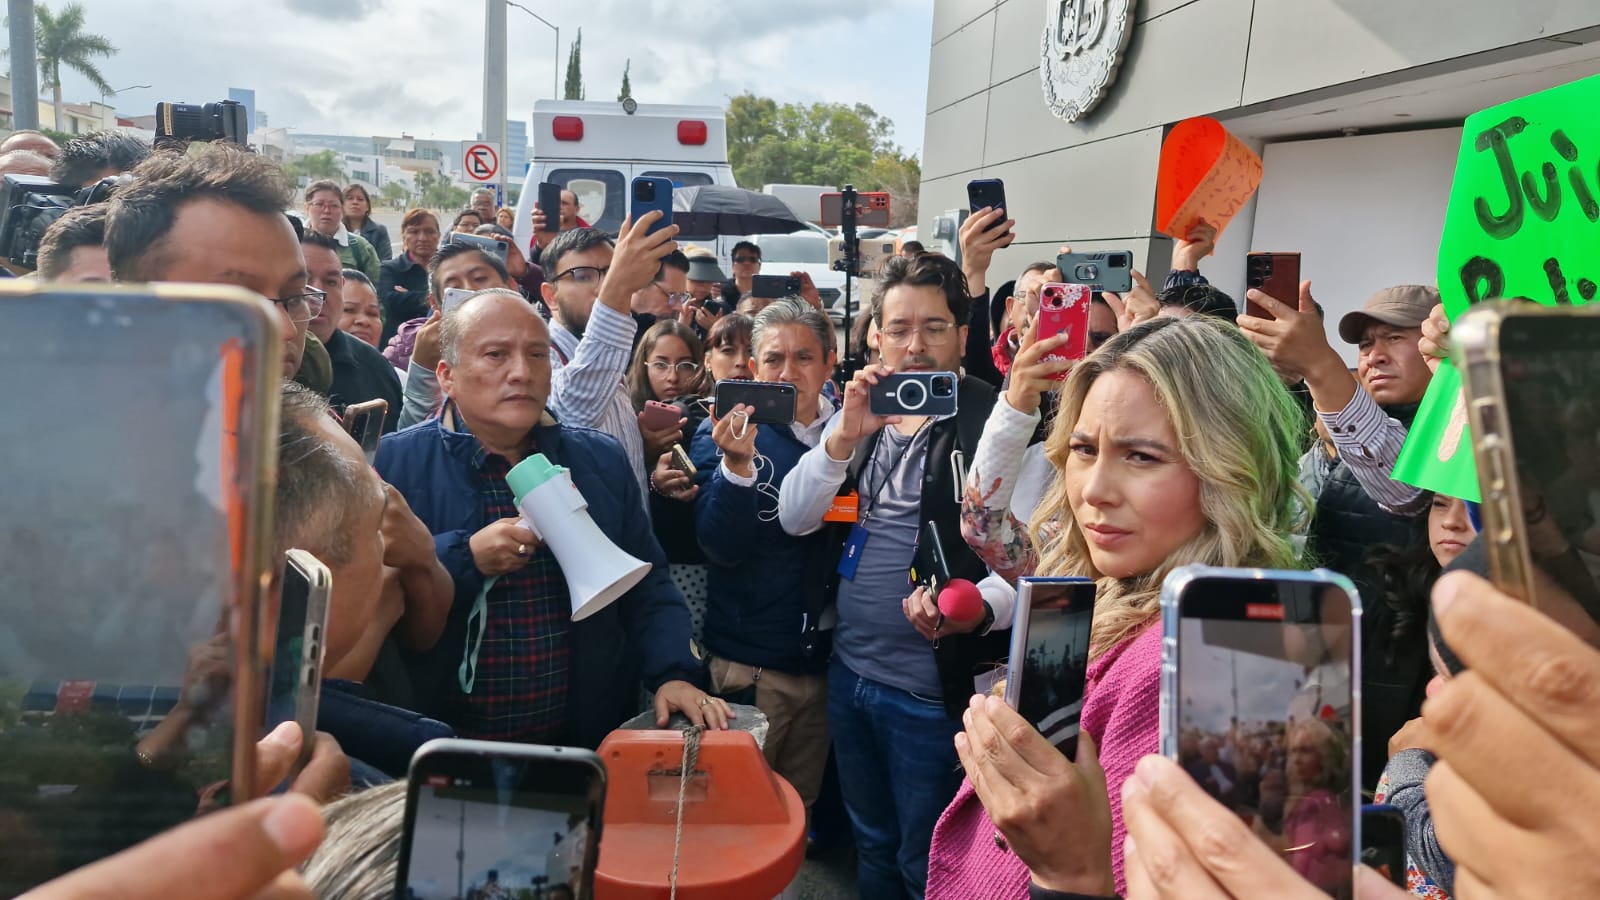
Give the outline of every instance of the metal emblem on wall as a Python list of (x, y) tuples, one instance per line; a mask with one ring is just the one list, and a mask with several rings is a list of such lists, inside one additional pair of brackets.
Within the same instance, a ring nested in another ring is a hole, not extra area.
[(1079, 121), (1102, 100), (1118, 69), (1133, 28), (1135, 7), (1134, 0), (1046, 0), (1046, 23), (1041, 40), (1041, 81), (1046, 103), (1056, 115), (1070, 122)]

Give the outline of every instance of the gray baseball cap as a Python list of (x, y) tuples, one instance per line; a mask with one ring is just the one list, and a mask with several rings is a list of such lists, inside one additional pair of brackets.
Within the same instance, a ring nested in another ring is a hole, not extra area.
[(1341, 338), (1351, 344), (1359, 344), (1365, 332), (1374, 320), (1399, 328), (1419, 327), (1429, 316), (1433, 307), (1442, 302), (1437, 288), (1424, 285), (1400, 285), (1379, 290), (1367, 300), (1361, 310), (1348, 313), (1341, 318), (1338, 329)]

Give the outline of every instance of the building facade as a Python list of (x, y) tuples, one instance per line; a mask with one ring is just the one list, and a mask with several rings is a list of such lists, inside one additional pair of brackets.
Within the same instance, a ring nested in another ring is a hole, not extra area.
[[(1246, 252), (1301, 251), (1302, 273), (1326, 310), (1330, 336), (1339, 316), (1385, 285), (1434, 282), (1438, 242), (1464, 118), (1477, 110), (1600, 72), (1600, 3), (1584, 0), (1514, 3), (1479, 0), (947, 0), (936, 0), (918, 231), (931, 238), (937, 214), (966, 207), (966, 183), (975, 178), (1003, 178), (1019, 239), (997, 256), (991, 284), (1007, 280), (1032, 261), (1052, 258), (1063, 243), (1078, 251), (1127, 249), (1158, 287), (1169, 266), (1172, 241), (1153, 228), (1160, 144), (1172, 124), (1192, 116), (1214, 116), (1261, 155), (1265, 172), (1257, 196), (1238, 214), (1201, 272), (1242, 302)], [(1113, 64), (1098, 92), (1093, 89), (1108, 54)], [(1119, 26), (1125, 29), (1120, 60), (1115, 53)]]

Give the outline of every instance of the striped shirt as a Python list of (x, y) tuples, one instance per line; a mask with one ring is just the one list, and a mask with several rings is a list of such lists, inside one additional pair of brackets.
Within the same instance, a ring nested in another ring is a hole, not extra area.
[(552, 384), (549, 406), (564, 425), (594, 428), (619, 440), (628, 457), (647, 509), (649, 492), (643, 440), (624, 379), (632, 355), (633, 339), (637, 325), (631, 316), (614, 310), (596, 301), (584, 334), (581, 339), (553, 318), (549, 325), (553, 349), (551, 356)]

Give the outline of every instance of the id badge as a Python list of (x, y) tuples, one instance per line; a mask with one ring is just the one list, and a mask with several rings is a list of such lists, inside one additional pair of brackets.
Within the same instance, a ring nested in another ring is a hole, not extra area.
[(842, 553), (837, 569), (838, 575), (847, 580), (853, 580), (857, 570), (864, 547), (870, 535), (863, 525), (857, 524), (852, 527)]

